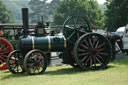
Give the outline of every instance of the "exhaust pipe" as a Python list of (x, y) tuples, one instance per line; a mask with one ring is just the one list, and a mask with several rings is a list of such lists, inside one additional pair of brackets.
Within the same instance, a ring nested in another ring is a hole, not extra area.
[(29, 22), (28, 13), (28, 8), (22, 8), (22, 17), (23, 23), (23, 27), (24, 31), (23, 29), (24, 36), (25, 38), (28, 34), (29, 24), (28, 20)]

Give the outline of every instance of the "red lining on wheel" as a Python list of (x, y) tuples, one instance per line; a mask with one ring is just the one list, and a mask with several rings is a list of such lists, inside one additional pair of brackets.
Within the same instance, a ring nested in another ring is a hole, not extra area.
[[(9, 50), (9, 53), (13, 51), (13, 49), (10, 43), (6, 40), (2, 38), (0, 38), (0, 42), (1, 42), (7, 46)], [(3, 70), (7, 68), (7, 66), (6, 62), (2, 62), (4, 63), (0, 64), (0, 70)], [(0, 57), (2, 57), (1, 54)], [(0, 51), (1, 53), (1, 48)], [(3, 64), (3, 65), (2, 66), (2, 64)]]

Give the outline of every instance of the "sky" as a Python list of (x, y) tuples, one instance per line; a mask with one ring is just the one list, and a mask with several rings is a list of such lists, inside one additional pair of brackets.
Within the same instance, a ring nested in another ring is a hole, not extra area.
[(99, 4), (103, 4), (106, 0), (97, 0)]
[[(106, 0), (97, 0), (99, 4), (103, 4)], [(52, 1), (53, 0), (48, 0), (48, 2)]]

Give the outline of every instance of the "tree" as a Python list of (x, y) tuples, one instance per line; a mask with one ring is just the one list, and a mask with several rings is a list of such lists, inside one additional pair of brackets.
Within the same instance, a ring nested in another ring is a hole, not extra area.
[(32, 23), (34, 23), (38, 21), (39, 20), (39, 16), (44, 16), (46, 18), (48, 17), (44, 15), (46, 14), (43, 14), (47, 12), (47, 6), (45, 5), (46, 1), (46, 0), (41, 1), (39, 0), (31, 0), (29, 3), (29, 5), (32, 11), (32, 13), (30, 13), (30, 18)]
[(105, 5), (107, 6), (107, 10), (105, 11), (106, 19), (104, 20), (106, 20), (105, 24), (106, 22), (106, 27), (108, 31), (114, 31), (118, 28), (122, 26), (126, 26), (124, 25), (128, 24), (128, 0), (107, 0), (106, 4)]
[(0, 23), (9, 23), (14, 22), (14, 21), (10, 12), (11, 11), (8, 11), (5, 5), (6, 4), (2, 4), (4, 3), (0, 0)]
[(59, 3), (60, 5), (60, 0), (52, 0), (50, 4), (49, 2), (49, 14), (53, 16), (53, 13), (56, 8), (58, 5)]
[(32, 11), (30, 14), (30, 18), (32, 23), (36, 23), (35, 22), (39, 21), (39, 17), (43, 16), (45, 21), (50, 21), (51, 22), (52, 21), (51, 17), (52, 19), (53, 11), (57, 5), (57, 2), (58, 4), (60, 0), (52, 0), (52, 2), (51, 3), (47, 3), (47, 0), (31, 0), (29, 3), (29, 5)]
[(87, 17), (89, 21), (95, 25), (95, 26), (99, 28), (103, 28), (104, 26), (104, 16), (102, 12), (98, 6), (98, 3), (94, 0), (62, 0), (60, 3), (60, 4), (56, 9), (54, 12), (54, 23), (57, 24), (63, 24), (64, 20), (69, 16), (75, 15), (79, 15)]
[(97, 28), (104, 29), (105, 22), (104, 21), (104, 15), (102, 11), (99, 7), (97, 2), (94, 0), (90, 0), (88, 6), (88, 12), (87, 10), (88, 15), (87, 16), (90, 22), (91, 22), (95, 25), (96, 25)]
[(12, 15), (14, 20), (16, 21), (14, 22), (19, 24), (22, 23), (22, 16), (21, 9), (24, 8), (29, 8), (28, 4), (29, 0), (3, 0), (3, 2), (6, 6), (9, 11), (10, 11)]

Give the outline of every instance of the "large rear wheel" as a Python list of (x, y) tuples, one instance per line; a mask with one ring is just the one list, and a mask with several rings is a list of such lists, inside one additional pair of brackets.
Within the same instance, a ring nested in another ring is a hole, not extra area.
[(74, 46), (74, 58), (77, 64), (84, 70), (97, 69), (101, 69), (106, 67), (110, 59), (111, 55), (111, 46), (108, 40), (103, 36), (99, 34), (95, 33), (89, 33), (91, 34), (86, 34), (80, 37), (77, 41)]

